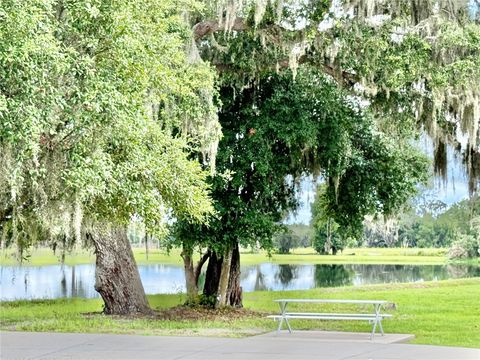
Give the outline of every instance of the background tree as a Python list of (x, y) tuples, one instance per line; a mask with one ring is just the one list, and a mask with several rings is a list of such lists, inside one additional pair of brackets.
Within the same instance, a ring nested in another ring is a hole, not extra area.
[[(393, 210), (414, 192), (416, 183), (423, 178), (426, 170), (426, 160), (408, 146), (397, 150), (389, 140), (375, 132), (372, 118), (332, 82), (315, 70), (306, 68), (298, 71), (295, 80), (291, 72), (271, 73), (260, 80), (254, 88), (234, 89), (229, 86), (220, 88), (222, 107), (219, 116), (223, 131), (217, 158), (218, 175), (210, 179), (218, 217), (211, 219), (208, 227), (193, 225), (183, 221), (177, 222), (177, 240), (183, 242), (184, 249), (192, 244), (210, 248), (211, 253), (207, 269), (204, 296), (219, 296), (227, 301), (221, 304), (241, 305), (239, 285), (239, 246), (257, 245), (268, 250), (272, 248), (272, 239), (287, 211), (295, 208), (297, 201), (295, 197), (296, 181), (287, 181), (287, 174), (296, 180), (303, 173), (321, 173), (330, 180), (331, 190), (325, 196), (329, 216), (343, 226), (345, 234), (356, 233), (361, 226), (363, 217), (366, 213)], [(227, 275), (222, 287), (222, 273)]]
[(329, 254), (336, 255), (338, 251), (342, 251), (346, 246), (347, 242), (347, 238), (342, 236), (339, 224), (328, 214), (328, 200), (325, 196), (326, 189), (326, 185), (324, 184), (318, 187), (314, 203), (312, 205), (312, 217), (311, 224), (314, 229), (314, 233), (312, 245), (316, 252), (320, 254)]
[(480, 216), (476, 215), (469, 221), (469, 231), (466, 233), (460, 233), (457, 240), (453, 243), (449, 250), (448, 256), (452, 259), (473, 258), (480, 257)]
[[(409, 179), (420, 178), (419, 173), (402, 178), (408, 171), (408, 160), (412, 155), (404, 144), (423, 127), (435, 141), (435, 168), (438, 174), (445, 174), (445, 143), (456, 145), (459, 133), (467, 134), (468, 142), (456, 147), (466, 159), (472, 192), (478, 183), (479, 153), (477, 147), (479, 110), (479, 47), (478, 4), (465, 2), (422, 0), (407, 4), (400, 0), (388, 2), (380, 1), (279, 1), (243, 2), (207, 1), (207, 12), (194, 15), (194, 36), (201, 56), (216, 66), (222, 87), (234, 89), (226, 99), (224, 94), (221, 99), (229, 103), (239, 95), (252, 88), (262, 91), (263, 81), (274, 69), (278, 72), (287, 67), (291, 69), (294, 78), (299, 69), (308, 64), (328, 75), (330, 80), (349, 91), (355, 99), (369, 108), (375, 119), (376, 129), (390, 134), (395, 140), (395, 144), (381, 136), (375, 138), (373, 146), (364, 151), (342, 154), (338, 149), (348, 150), (349, 141), (338, 136), (349, 132), (325, 132), (337, 137), (336, 145), (330, 148), (319, 146), (326, 139), (318, 138), (304, 147), (306, 157), (321, 153), (333, 163), (324, 164), (328, 188), (325, 195), (330, 205), (326, 210), (338, 223), (341, 229), (358, 238), (362, 227), (363, 215), (377, 212), (391, 214), (399, 203), (412, 193), (413, 184)], [(370, 193), (357, 190), (369, 188), (382, 180), (365, 177), (365, 169), (376, 172), (378, 177), (389, 174), (381, 186)], [(257, 135), (259, 127), (250, 127), (237, 133), (244, 136), (249, 128)], [(249, 106), (254, 113), (258, 112), (258, 101)], [(313, 156), (310, 163), (323, 163)], [(375, 152), (375, 146), (389, 150)], [(232, 241), (226, 240), (226, 248), (232, 247)], [(399, 187), (388, 187), (389, 182)], [(363, 162), (371, 156), (371, 162)]]
[(294, 235), (298, 237), (300, 240), (299, 246), (304, 247), (309, 247), (312, 243), (313, 231), (312, 226), (299, 223), (295, 224), (291, 224), (287, 225), (287, 229)]
[(300, 243), (300, 238), (296, 235), (287, 231), (288, 232), (281, 233), (274, 236), (273, 243), (279, 254), (289, 254), (291, 249), (298, 247), (299, 247)]
[(413, 225), (408, 220), (407, 212), (400, 211), (388, 218), (381, 216), (367, 216), (364, 221), (364, 229), (363, 238), (356, 242), (359, 246), (378, 247), (384, 247), (405, 246), (408, 241), (408, 236), (400, 236), (399, 229), (399, 223), (398, 218), (405, 219), (405, 224)]
[(451, 247), (458, 237), (464, 236), (476, 236), (475, 227), (475, 220), (480, 213), (478, 194), (463, 200), (449, 206), (437, 201), (423, 201), (423, 196), (413, 202), (389, 218), (377, 217), (378, 218), (369, 217), (364, 222), (364, 233), (361, 245), (388, 247), (425, 247), (446, 248)]
[[(48, 1), (30, 0), (21, 2), (6, 0), (0, 6), (0, 223), (4, 238), (10, 238), (21, 251), (39, 239), (47, 239), (66, 248), (84, 236), (94, 245), (96, 257), (96, 289), (105, 301), (105, 313), (149, 312), (149, 309), (127, 236), (126, 226), (134, 214), (141, 219), (150, 233), (162, 232), (161, 225), (169, 207), (177, 214), (201, 221), (213, 211), (205, 182), (206, 174), (197, 162), (188, 158), (193, 145), (211, 145), (218, 135), (215, 109), (212, 102), (214, 77), (209, 67), (188, 57), (185, 51), (191, 33), (180, 14), (185, 9), (197, 8), (198, 4), (191, 1)], [(193, 137), (172, 136), (174, 129), (180, 129), (182, 134), (191, 133)]]

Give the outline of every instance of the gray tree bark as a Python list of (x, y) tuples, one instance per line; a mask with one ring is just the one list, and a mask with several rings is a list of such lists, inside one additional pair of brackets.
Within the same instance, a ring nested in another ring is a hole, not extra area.
[(101, 296), (104, 302), (104, 314), (126, 315), (138, 313), (147, 314), (153, 313), (147, 300), (130, 244), (128, 240), (126, 228), (121, 226), (115, 226), (104, 224), (97, 224), (91, 235), (95, 249), (96, 258), (95, 289)]
[(230, 274), (232, 255), (232, 249), (230, 249), (225, 252), (222, 263), (219, 281), (217, 301), (216, 306), (219, 307), (228, 305), (229, 298), (228, 293), (228, 289)]
[(242, 298), (242, 289), (240, 285), (240, 273), (241, 275), (240, 266), (240, 256), (238, 242), (232, 250), (232, 256), (230, 269), (228, 290), (227, 297), (228, 299), (227, 304), (231, 306), (239, 308), (243, 307)]

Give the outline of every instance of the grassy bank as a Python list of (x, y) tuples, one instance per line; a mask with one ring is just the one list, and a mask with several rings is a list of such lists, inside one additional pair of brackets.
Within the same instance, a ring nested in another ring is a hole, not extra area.
[[(101, 311), (101, 300), (72, 299), (5, 302), (1, 304), (0, 328), (5, 330), (116, 333), (136, 334), (242, 336), (274, 330), (276, 323), (263, 317), (267, 313), (278, 313), (277, 305), (272, 300), (285, 297), (361, 299), (384, 299), (394, 303), (396, 308), (387, 311), (395, 316), (385, 321), (384, 326), (386, 332), (415, 334), (414, 343), (473, 347), (480, 347), (480, 279), (463, 279), (421, 283), (377, 285), (359, 287), (325, 288), (301, 291), (279, 292), (253, 292), (244, 294), (245, 308), (261, 312), (259, 316), (232, 319), (227, 316), (212, 319), (180, 321), (148, 319), (130, 319), (114, 318), (92, 313)], [(297, 320), (291, 322), (294, 329), (318, 329), (369, 332), (371, 328), (367, 322), (345, 321), (308, 321)], [(149, 296), (150, 305), (158, 310), (174, 306), (183, 302), (183, 294), (175, 295), (157, 295)], [(355, 311), (359, 308), (346, 306), (336, 307), (337, 311)], [(309, 306), (301, 306), (302, 311), (309, 310)]]
[[(447, 249), (393, 248), (365, 248), (345, 249), (342, 253), (335, 255), (319, 255), (311, 248), (294, 249), (291, 254), (282, 255), (273, 253), (270, 258), (266, 252), (253, 253), (244, 251), (241, 256), (242, 264), (256, 264), (266, 262), (289, 264), (351, 263), (392, 264), (442, 264), (447, 262), (445, 255)], [(174, 248), (169, 255), (164, 250), (152, 249), (147, 256), (145, 249), (134, 248), (135, 259), (140, 264), (181, 264), (180, 250)], [(52, 250), (44, 248), (32, 250), (28, 259), (23, 264), (37, 266), (58, 264), (61, 256), (53, 254)], [(79, 250), (66, 254), (65, 263), (70, 265), (94, 263), (95, 258), (92, 250)], [(18, 265), (14, 250), (8, 249), (0, 253), (0, 265)], [(474, 260), (478, 264), (478, 260)]]

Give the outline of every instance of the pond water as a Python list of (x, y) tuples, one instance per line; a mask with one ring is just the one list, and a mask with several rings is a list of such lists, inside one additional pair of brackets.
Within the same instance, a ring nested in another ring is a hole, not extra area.
[[(267, 290), (299, 290), (320, 287), (331, 287), (349, 285), (357, 286), (367, 284), (405, 282), (416, 282), (454, 278), (475, 277), (480, 277), (480, 266), (468, 265), (382, 265), (348, 264), (286, 265), (263, 263), (258, 265), (248, 266), (243, 266), (241, 270), (241, 285), (244, 291)], [(62, 265), (44, 266), (0, 266), (0, 300), (44, 298), (77, 297), (92, 298), (99, 296), (94, 290), (95, 274), (95, 268), (93, 264), (71, 266)], [(168, 293), (179, 293), (185, 291), (183, 266), (159, 265), (139, 265), (139, 270), (145, 290), (147, 294)]]

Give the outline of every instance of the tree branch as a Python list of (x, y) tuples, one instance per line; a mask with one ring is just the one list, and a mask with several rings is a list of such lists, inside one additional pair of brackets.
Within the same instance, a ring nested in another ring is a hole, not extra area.
[[(332, 65), (324, 63), (320, 63), (314, 60), (311, 56), (303, 55), (298, 60), (298, 64), (304, 64), (309, 63), (322, 69), (324, 73), (328, 74), (336, 80), (340, 84), (350, 89), (358, 80), (355, 74), (337, 69)], [(278, 62), (274, 64), (267, 64), (259, 70), (269, 70), (274, 71), (277, 67), (277, 63), (279, 69), (285, 69), (289, 67), (290, 63), (289, 58), (278, 61)], [(232, 71), (236, 67), (232, 64), (228, 64), (218, 63), (214, 64), (218, 72), (220, 73), (228, 71)]]
[[(352, 87), (357, 81), (356, 76), (352, 73), (336, 69), (333, 65), (319, 62), (311, 55), (303, 55), (298, 60), (298, 64), (310, 63), (319, 67), (322, 68), (325, 73), (331, 76), (342, 85), (348, 87)], [(207, 20), (198, 23), (192, 27), (195, 41), (197, 41), (216, 32), (226, 31), (224, 30), (226, 29), (217, 22), (219, 21)], [(284, 31), (288, 32), (290, 30), (284, 29), (277, 25), (273, 25), (269, 30), (271, 33), (269, 37), (271, 41), (281, 41), (280, 32)], [(249, 27), (243, 18), (237, 17), (235, 20), (231, 29), (235, 31), (246, 31)], [(266, 64), (264, 70), (273, 70), (278, 67), (282, 69), (289, 67), (289, 58), (280, 61), (274, 64)], [(223, 72), (231, 70), (235, 67), (230, 64), (217, 63), (215, 65), (218, 72)], [(302, 37), (301, 32), (297, 36)]]
[[(196, 24), (193, 28), (193, 32), (195, 41), (199, 40), (204, 37), (213, 33), (226, 30), (222, 27), (221, 27), (218, 21), (207, 20)], [(243, 18), (238, 17), (235, 20), (231, 29), (235, 31), (244, 31), (249, 27), (245, 23)]]
[(200, 275), (202, 267), (209, 258), (211, 254), (211, 250), (207, 250), (207, 252), (203, 254), (199, 261), (197, 263), (194, 270), (194, 277), (197, 284), (198, 284), (198, 279)]

